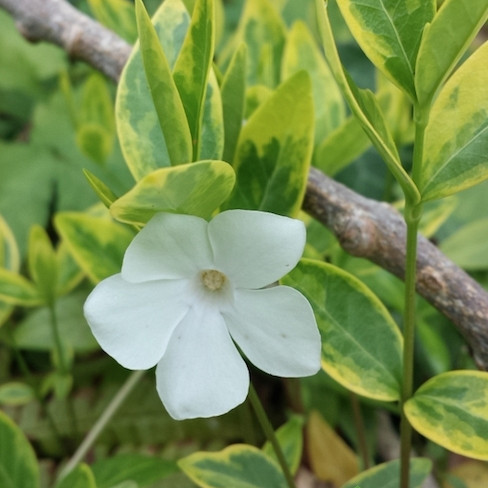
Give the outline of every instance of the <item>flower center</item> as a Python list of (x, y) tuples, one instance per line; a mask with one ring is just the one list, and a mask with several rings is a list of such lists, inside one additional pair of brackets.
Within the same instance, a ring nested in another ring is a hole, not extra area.
[(201, 278), (202, 282), (207, 289), (213, 292), (221, 289), (224, 285), (227, 279), (225, 275), (219, 271), (211, 269), (213, 270), (206, 270), (201, 272)]

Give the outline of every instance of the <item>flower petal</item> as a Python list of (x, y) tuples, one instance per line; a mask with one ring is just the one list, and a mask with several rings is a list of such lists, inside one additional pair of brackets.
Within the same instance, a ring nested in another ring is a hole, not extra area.
[(208, 269), (212, 267), (212, 253), (207, 234), (208, 223), (203, 219), (195, 216), (165, 213), (161, 213), (154, 216), (131, 242), (125, 254), (122, 269), (122, 275), (127, 281), (138, 282), (160, 279), (167, 279), (188, 278), (197, 273), (199, 269)]
[(265, 212), (244, 210), (228, 210), (217, 215), (209, 224), (208, 230), (217, 268), (228, 275), (235, 287), (252, 288), (260, 288), (274, 282), (289, 272), (295, 267), (303, 252), (306, 236), (304, 223), (298, 220)]
[(102, 348), (123, 366), (129, 369), (147, 369), (153, 367), (163, 356), (172, 333), (189, 309), (188, 302), (183, 300), (188, 286), (188, 280), (155, 281), (146, 283), (130, 283), (124, 280), (119, 273), (100, 282), (85, 301), (84, 313), (94, 335)]
[(320, 369), (321, 341), (319, 332), (311, 306), (304, 296), (295, 289), (283, 286), (259, 290), (236, 290), (234, 308), (231, 312), (225, 311), (224, 318), (232, 337), (250, 361), (261, 370), (273, 375), (285, 377), (297, 377), (313, 375)]
[(249, 384), (249, 374), (246, 365), (232, 341), (221, 315), (215, 307), (197, 306), (193, 307), (176, 329), (171, 339), (166, 352), (156, 368), (157, 390), (169, 414), (177, 420), (201, 417), (210, 417), (224, 414), (244, 401), (247, 395)]

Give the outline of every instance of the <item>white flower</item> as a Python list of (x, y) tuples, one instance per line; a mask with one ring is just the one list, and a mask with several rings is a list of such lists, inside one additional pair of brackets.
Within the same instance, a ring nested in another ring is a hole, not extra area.
[(156, 365), (157, 390), (169, 414), (176, 419), (216, 416), (225, 413), (245, 400), (249, 386), (249, 372), (235, 344), (254, 365), (269, 374), (285, 377), (310, 376), (319, 370), (321, 342), (313, 312), (306, 298), (293, 288), (282, 286), (262, 288), (275, 282), (293, 268), (301, 257), (305, 242), (305, 229), (302, 221), (258, 211), (230, 210), (219, 214), (209, 222), (194, 216), (163, 213), (155, 215), (133, 240), (126, 251), (121, 272), (104, 280), (96, 286), (85, 303), (84, 313), (94, 335), (103, 349), (123, 366), (130, 369), (148, 369)]

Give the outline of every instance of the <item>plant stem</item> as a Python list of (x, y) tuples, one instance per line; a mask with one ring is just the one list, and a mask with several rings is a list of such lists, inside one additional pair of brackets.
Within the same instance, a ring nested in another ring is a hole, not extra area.
[[(422, 213), (422, 203), (414, 202), (406, 198), (404, 214), (407, 230), (405, 276), (404, 321), (403, 378), (401, 400), (401, 422), (400, 426), (401, 444), (401, 469), (400, 488), (409, 488), (409, 471), (412, 437), (412, 428), (405, 415), (404, 406), (413, 393), (414, 354), (415, 332), (417, 248), (418, 227)], [(414, 183), (418, 185), (422, 174), (423, 152), (425, 133), (430, 111), (430, 103), (424, 107), (414, 104), (415, 137), (413, 157), (412, 176)]]
[(107, 406), (99, 418), (88, 433), (85, 438), (59, 475), (59, 479), (63, 478), (73, 470), (83, 459), (98, 437), (103, 430), (110, 421), (116, 412), (133, 389), (140, 379), (144, 375), (145, 371), (134, 371), (126, 380), (120, 389)]
[(363, 419), (361, 412), (361, 408), (360, 403), (356, 394), (352, 392), (349, 393), (353, 410), (354, 421), (358, 438), (358, 445), (362, 460), (363, 460), (363, 469), (366, 470), (370, 468), (369, 459), (369, 455), (364, 424)]
[(401, 424), (400, 428), (401, 440), (401, 481), (400, 488), (409, 488), (409, 462), (410, 458), (412, 430), (404, 411), (404, 406), (407, 400), (412, 396), (413, 390), (414, 352), (415, 330), (416, 295), (416, 275), (417, 241), (418, 227), (422, 208), (420, 204), (412, 206), (407, 202), (405, 209), (405, 217), (407, 228), (406, 260), (405, 281), (405, 294), (404, 327), (403, 333), (404, 339), (403, 362), (403, 379), (401, 401)]
[(253, 385), (251, 383), (249, 393), (249, 399), (252, 405), (258, 420), (267, 438), (271, 444), (274, 450), (281, 468), (286, 479), (289, 488), (296, 488), (296, 486), (292, 475), (280, 445), (278, 441), (273, 428)]

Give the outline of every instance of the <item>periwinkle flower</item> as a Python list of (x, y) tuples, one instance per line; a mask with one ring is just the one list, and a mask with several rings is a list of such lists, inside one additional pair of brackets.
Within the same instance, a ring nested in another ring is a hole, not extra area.
[(154, 216), (132, 241), (125, 254), (121, 272), (104, 280), (97, 285), (86, 301), (84, 311), (92, 332), (104, 350), (126, 368), (136, 370), (148, 369), (156, 365), (157, 390), (169, 414), (176, 419), (216, 416), (225, 413), (245, 401), (249, 386), (249, 371), (236, 345), (253, 364), (264, 372), (281, 377), (297, 377), (313, 375), (320, 369), (320, 338), (312, 308), (304, 296), (294, 289), (286, 286), (268, 287), (294, 268), (301, 256), (305, 245), (305, 229), (302, 221), (258, 211), (228, 210), (219, 214), (209, 222), (196, 216), (161, 213)]

